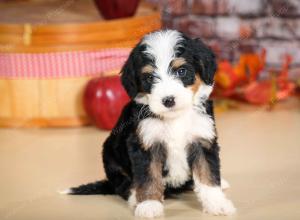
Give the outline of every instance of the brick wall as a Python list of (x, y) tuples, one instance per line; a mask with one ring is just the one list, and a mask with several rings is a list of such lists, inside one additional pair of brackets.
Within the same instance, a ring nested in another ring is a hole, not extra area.
[(241, 52), (252, 51), (258, 51), (262, 48), (267, 49), (267, 63), (269, 67), (280, 67), (284, 54), (288, 53), (293, 56), (293, 62), (291, 70), (292, 74), (295, 72), (300, 72), (300, 0), (163, 0), (161, 1), (155, 0), (161, 7), (164, 27), (168, 28), (177, 29), (193, 37), (200, 37), (217, 51), (219, 57), (228, 59), (233, 61), (236, 60)]

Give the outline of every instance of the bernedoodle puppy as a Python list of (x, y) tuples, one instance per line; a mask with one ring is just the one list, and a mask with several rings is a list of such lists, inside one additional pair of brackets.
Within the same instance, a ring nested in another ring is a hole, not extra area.
[(213, 52), (198, 39), (192, 39), (175, 30), (164, 30), (148, 34), (136, 45), (122, 69), (121, 74), (122, 83), (131, 100), (124, 108), (118, 122), (105, 142), (103, 148), (103, 160), (107, 179), (73, 188), (64, 192), (68, 194), (80, 195), (97, 194), (116, 194), (127, 200), (130, 206), (135, 209), (135, 216), (152, 218), (163, 215), (163, 202), (165, 198), (174, 193), (178, 193), (193, 189), (202, 205), (203, 211), (216, 215), (229, 215), (234, 213), (235, 209), (231, 201), (227, 199), (222, 190), (220, 172), (219, 146), (217, 140), (212, 101), (208, 99), (213, 88), (216, 62)]

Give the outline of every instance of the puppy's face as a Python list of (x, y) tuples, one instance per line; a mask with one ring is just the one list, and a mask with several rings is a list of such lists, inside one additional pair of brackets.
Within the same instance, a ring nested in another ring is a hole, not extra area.
[(199, 40), (193, 40), (176, 31), (169, 30), (156, 32), (146, 35), (138, 45), (134, 48), (129, 57), (122, 70), (122, 83), (129, 95), (138, 102), (149, 105), (150, 110), (155, 114), (163, 118), (172, 118), (177, 116), (181, 113), (202, 101), (207, 99), (211, 91), (213, 82), (213, 78), (216, 68), (214, 56), (212, 52)]

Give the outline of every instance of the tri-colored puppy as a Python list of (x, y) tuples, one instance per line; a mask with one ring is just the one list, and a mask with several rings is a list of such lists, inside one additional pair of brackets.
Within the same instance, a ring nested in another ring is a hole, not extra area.
[(117, 194), (128, 201), (131, 207), (135, 207), (135, 215), (142, 217), (154, 217), (163, 215), (163, 202), (165, 196), (193, 188), (202, 206), (204, 211), (216, 215), (227, 215), (235, 213), (235, 209), (231, 201), (227, 199), (221, 188), (219, 150), (213, 112), (213, 103), (208, 98), (213, 88), (213, 80), (216, 69), (215, 57), (211, 50), (198, 39), (192, 39), (177, 31), (171, 30), (165, 30), (147, 34), (132, 51), (122, 70), (122, 83), (132, 100), (125, 106), (117, 124), (104, 144), (103, 159), (107, 179), (98, 182), (80, 186), (66, 191), (69, 194)]

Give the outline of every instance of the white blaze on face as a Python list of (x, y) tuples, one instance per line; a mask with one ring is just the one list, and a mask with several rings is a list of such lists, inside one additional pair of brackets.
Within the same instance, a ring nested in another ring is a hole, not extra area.
[(175, 57), (176, 48), (183, 39), (180, 33), (176, 31), (166, 30), (167, 31), (162, 31), (153, 33), (145, 36), (142, 43), (146, 44), (147, 46), (145, 53), (150, 55), (150, 56), (154, 57), (155, 61), (155, 64), (157, 68), (157, 73), (162, 75), (167, 74), (168, 68), (170, 63)]
[[(155, 73), (158, 75), (159, 79), (154, 79), (156, 80), (152, 87), (151, 94), (148, 94), (148, 101), (151, 111), (157, 114), (167, 117), (173, 117), (177, 115), (180, 111), (192, 106), (193, 100), (193, 94), (191, 90), (184, 87), (183, 83), (178, 79), (172, 76), (169, 72), (169, 67), (171, 62), (175, 57), (175, 53), (180, 43), (183, 39), (180, 33), (176, 31), (167, 30), (164, 31), (153, 33), (145, 37), (142, 43), (146, 44), (147, 48), (145, 52), (149, 56), (154, 58), (155, 66), (156, 66)], [(171, 110), (162, 104), (162, 99), (168, 96), (173, 96), (175, 99), (175, 106)]]

